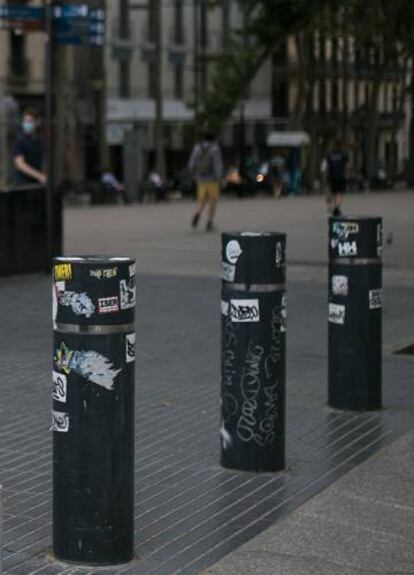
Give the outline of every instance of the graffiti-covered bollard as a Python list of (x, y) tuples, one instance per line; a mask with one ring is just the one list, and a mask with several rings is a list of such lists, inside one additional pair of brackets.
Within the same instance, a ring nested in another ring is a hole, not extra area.
[(92, 257), (63, 257), (54, 259), (53, 307), (54, 333), (53, 388), (53, 550), (56, 557), (64, 561), (98, 565), (117, 564), (130, 561), (133, 555), (134, 465), (134, 381), (135, 339), (134, 322), (136, 293), (134, 260), (128, 258)]
[(342, 218), (329, 219), (329, 362), (328, 405), (337, 409), (360, 410), (369, 410), (380, 409), (382, 405), (382, 219), (377, 217)]
[(221, 395), (221, 464), (227, 468), (248, 471), (277, 471), (285, 468), (285, 340), (286, 318), (285, 275), (285, 256), (286, 236), (281, 233), (225, 233), (222, 237), (222, 349), (221, 368), (222, 372)]

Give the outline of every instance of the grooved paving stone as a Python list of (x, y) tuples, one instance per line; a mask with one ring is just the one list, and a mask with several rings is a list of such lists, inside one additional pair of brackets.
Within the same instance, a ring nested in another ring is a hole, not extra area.
[[(5, 491), (4, 574), (110, 575), (195, 575), (297, 508), (413, 426), (412, 360), (384, 354), (384, 411), (373, 413), (334, 412), (326, 407), (327, 292), (323, 282), (305, 279), (288, 281), (289, 320), (288, 327), (287, 406), (287, 469), (284, 473), (259, 475), (222, 470), (219, 465), (219, 424), (220, 284), (214, 277), (182, 277), (178, 275), (138, 276), (137, 338), (138, 342), (136, 419), (136, 446), (135, 563), (117, 568), (67, 566), (44, 557), (51, 544), (51, 482), (50, 389), (52, 336), (50, 317), (50, 278), (35, 276), (0, 280), (0, 299), (9, 303), (3, 307), (0, 328), (0, 479)], [(411, 334), (414, 308), (413, 289), (388, 287), (384, 312), (384, 342), (388, 345)], [(409, 498), (410, 488), (405, 467), (400, 467), (401, 490)], [(193, 255), (202, 270), (205, 254), (202, 245)], [(191, 250), (195, 235), (187, 234), (183, 251)], [(215, 238), (209, 238), (208, 258), (213, 262)], [(294, 558), (289, 558), (285, 573), (294, 572)], [(162, 252), (162, 244), (152, 257)]]
[[(375, 574), (394, 575), (402, 573), (412, 575), (414, 571), (414, 514), (413, 487), (410, 481), (411, 497), (407, 495), (408, 482), (404, 473), (408, 466), (410, 476), (413, 472), (414, 431), (413, 430), (390, 446), (386, 447), (321, 493), (312, 498), (289, 516), (256, 537), (228, 557), (206, 571), (205, 575), (231, 575), (237, 571), (239, 575), (250, 575), (257, 566), (258, 573), (324, 573), (334, 575), (349, 573), (354, 575)], [(395, 465), (382, 466), (388, 461)]]

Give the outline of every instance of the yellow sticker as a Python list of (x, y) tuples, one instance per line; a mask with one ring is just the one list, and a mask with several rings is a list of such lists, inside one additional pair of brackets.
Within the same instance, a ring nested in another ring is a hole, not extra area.
[(72, 267), (70, 263), (64, 263), (66, 264), (61, 264), (55, 265), (54, 270), (54, 276), (56, 281), (67, 280), (73, 279), (72, 278)]

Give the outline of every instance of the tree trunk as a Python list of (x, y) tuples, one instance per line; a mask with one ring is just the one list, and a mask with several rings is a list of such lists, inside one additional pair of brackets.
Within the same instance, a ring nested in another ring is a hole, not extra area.
[(378, 123), (379, 111), (378, 109), (379, 93), (383, 77), (381, 72), (377, 71), (373, 81), (371, 94), (369, 100), (369, 105), (366, 129), (366, 161), (365, 169), (366, 177), (371, 181), (375, 176), (375, 172), (376, 156), (377, 152), (376, 147), (376, 141), (378, 130)]

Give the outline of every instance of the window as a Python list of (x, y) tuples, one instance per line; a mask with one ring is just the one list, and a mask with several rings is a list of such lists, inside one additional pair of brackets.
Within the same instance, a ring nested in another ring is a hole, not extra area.
[(156, 68), (153, 63), (150, 58), (150, 60), (148, 64), (148, 97), (152, 99), (156, 98), (157, 86)]
[(272, 117), (284, 117), (288, 116), (289, 112), (289, 90), (288, 83), (285, 81), (274, 82), (273, 90), (272, 107)]
[(324, 80), (320, 80), (319, 85), (319, 112), (321, 113), (325, 113), (327, 109), (326, 94), (326, 84)]
[(177, 99), (182, 99), (183, 97), (184, 63), (182, 62), (177, 62), (174, 67), (174, 97)]
[(153, 4), (154, 3), (150, 2), (148, 4), (148, 40), (150, 43), (154, 43), (156, 38), (156, 21), (155, 16), (156, 16)]
[(222, 11), (222, 42), (224, 48), (228, 45), (230, 38), (230, 0), (223, 0)]
[(208, 6), (206, 0), (201, 0), (200, 5), (200, 46), (204, 49), (208, 48), (209, 42), (208, 18)]
[(174, 43), (180, 45), (184, 43), (184, 38), (183, 5), (183, 0), (175, 0), (174, 5)]
[(334, 112), (338, 111), (339, 105), (339, 97), (338, 82), (334, 79), (331, 84), (331, 110)]
[(27, 71), (26, 62), (26, 39), (24, 34), (19, 31), (14, 30), (10, 32), (10, 63), (9, 61), (10, 69), (10, 75), (12, 76), (21, 78), (25, 75)]

